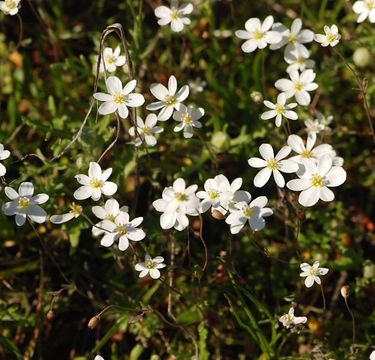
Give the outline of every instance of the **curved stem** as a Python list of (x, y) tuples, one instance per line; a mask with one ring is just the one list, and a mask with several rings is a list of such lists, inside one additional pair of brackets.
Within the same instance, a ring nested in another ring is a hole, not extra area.
[(353, 344), (355, 343), (356, 333), (355, 319), (353, 314), (349, 306), (347, 299), (347, 297), (345, 297), (345, 303), (348, 311), (352, 319), (352, 331), (353, 335), (352, 340)]
[(324, 285), (320, 284), (321, 291), (323, 302), (323, 310), (326, 310), (326, 301), (324, 293), (323, 286)]

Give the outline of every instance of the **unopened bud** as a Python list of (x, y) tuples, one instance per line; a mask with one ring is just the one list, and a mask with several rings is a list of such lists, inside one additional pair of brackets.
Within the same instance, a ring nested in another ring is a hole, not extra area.
[(365, 67), (371, 64), (371, 55), (368, 49), (364, 47), (360, 47), (355, 50), (353, 54), (353, 60), (356, 66), (361, 67)]
[(218, 220), (223, 220), (225, 217), (220, 211), (216, 210), (212, 210), (211, 214), (213, 218), (217, 219)]
[(54, 314), (53, 310), (49, 310), (46, 315), (47, 320), (52, 320), (54, 318)]
[(88, 323), (87, 327), (88, 326), (91, 329), (95, 329), (97, 326), (100, 320), (99, 316), (95, 315), (97, 316), (92, 317)]
[(252, 91), (250, 95), (251, 98), (255, 104), (261, 104), (263, 101), (263, 96), (260, 92), (256, 91)]
[(349, 297), (350, 289), (351, 288), (347, 285), (345, 285), (341, 287), (341, 294), (345, 299)]

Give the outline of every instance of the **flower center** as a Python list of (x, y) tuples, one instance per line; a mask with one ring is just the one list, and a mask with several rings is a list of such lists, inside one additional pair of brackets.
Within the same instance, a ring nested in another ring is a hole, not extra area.
[(16, 8), (17, 8), (17, 7), (16, 3), (12, 0), (5, 0), (5, 5), (8, 9), (12, 10)]
[(267, 165), (271, 170), (275, 170), (278, 169), (279, 165), (277, 161), (275, 159), (271, 159), (267, 161)]
[(301, 65), (305, 65), (306, 63), (306, 58), (302, 57), (300, 57), (297, 59), (297, 63)]
[(109, 64), (114, 64), (116, 62), (116, 58), (113, 56), (110, 56), (106, 57), (106, 62)]
[(282, 115), (285, 111), (285, 107), (281, 105), (277, 104), (275, 109), (278, 114)]
[(183, 202), (188, 200), (188, 196), (186, 194), (181, 192), (177, 192), (175, 195), (175, 197), (178, 201)]
[(172, 11), (171, 16), (172, 19), (176, 20), (180, 17), (179, 12), (179, 10), (177, 8), (173, 7), (172, 6), (171, 11)]
[(312, 152), (308, 150), (304, 150), (301, 154), (302, 157), (307, 158), (311, 158), (312, 156)]
[(182, 117), (182, 120), (184, 124), (190, 124), (194, 121), (193, 120), (190, 114), (186, 112)]
[(327, 41), (330, 43), (335, 41), (337, 39), (337, 35), (331, 33), (326, 36), (327, 37)]
[(168, 96), (165, 101), (166, 104), (169, 105), (174, 105), (176, 102), (176, 98), (173, 96)]
[(293, 45), (297, 43), (298, 41), (298, 39), (297, 35), (293, 34), (291, 34), (288, 39), (289, 43), (293, 44)]
[(247, 208), (246, 206), (243, 210), (243, 213), (246, 217), (251, 218), (253, 215), (253, 210), (252, 208), (247, 206)]
[(70, 206), (71, 210), (70, 212), (75, 216), (79, 216), (82, 212), (83, 208), (78, 204), (77, 204), (74, 202), (72, 202)]
[(146, 264), (146, 267), (149, 269), (153, 269), (155, 266), (154, 262), (152, 260), (148, 260)]
[(90, 182), (90, 186), (95, 189), (101, 189), (103, 186), (103, 181), (95, 179), (94, 179)]
[(22, 209), (27, 209), (30, 205), (30, 199), (26, 197), (21, 197), (19, 200), (18, 207)]
[(313, 187), (320, 187), (324, 186), (324, 178), (318, 174), (314, 174), (311, 179), (311, 183)]
[(210, 190), (209, 189), (208, 194), (212, 200), (214, 200), (218, 199), (220, 195), (219, 191), (215, 190)]
[(368, 9), (369, 10), (371, 10), (375, 8), (375, 2), (372, 0), (366, 0), (366, 2), (365, 2)]
[(122, 94), (117, 94), (113, 95), (114, 102), (117, 104), (124, 104), (126, 100), (126, 96)]
[(113, 214), (109, 214), (105, 216), (105, 219), (111, 221), (111, 222), (115, 222), (116, 216)]
[(128, 230), (126, 226), (125, 225), (121, 225), (119, 226), (118, 226), (116, 230), (119, 234), (120, 235), (122, 236), (127, 234), (128, 232)]
[(294, 86), (296, 91), (300, 91), (303, 90), (304, 85), (302, 85), (304, 84), (298, 81), (296, 81), (295, 83), (294, 81)]
[(152, 131), (150, 127), (145, 126), (143, 129), (142, 128), (144, 134), (147, 135), (151, 135), (152, 133)]
[(255, 31), (254, 31), (253, 35), (255, 40), (258, 40), (259, 41), (263, 39), (264, 37), (264, 32), (257, 30)]
[(312, 276), (317, 276), (318, 274), (317, 270), (315, 268), (311, 267), (309, 271), (311, 277)]

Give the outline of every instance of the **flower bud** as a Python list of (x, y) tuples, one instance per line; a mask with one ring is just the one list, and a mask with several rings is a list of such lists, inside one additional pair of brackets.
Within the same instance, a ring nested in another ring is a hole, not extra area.
[(226, 132), (220, 131), (218, 132), (217, 132), (213, 135), (211, 140), (211, 144), (220, 151), (226, 151), (229, 149), (230, 145), (230, 139), (229, 135)]
[(342, 297), (346, 298), (345, 299), (349, 297), (350, 289), (351, 288), (347, 285), (345, 285), (341, 287), (341, 293)]
[(91, 329), (95, 329), (97, 326), (100, 320), (99, 316), (95, 315), (97, 316), (92, 317), (88, 323), (87, 327), (88, 326)]
[(216, 210), (212, 210), (211, 214), (213, 218), (217, 219), (218, 220), (223, 220), (225, 217), (220, 211)]
[(371, 55), (368, 49), (364, 47), (359, 47), (361, 48), (356, 49), (353, 54), (353, 61), (357, 67), (364, 67), (368, 66), (371, 62)]
[(261, 104), (263, 101), (263, 96), (260, 92), (256, 91), (252, 91), (250, 95), (251, 98), (255, 104)]
[(54, 318), (54, 314), (53, 310), (49, 310), (46, 315), (47, 320), (52, 320)]

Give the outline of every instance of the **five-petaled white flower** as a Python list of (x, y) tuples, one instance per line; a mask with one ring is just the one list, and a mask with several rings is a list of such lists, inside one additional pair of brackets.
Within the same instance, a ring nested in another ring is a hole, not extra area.
[(68, 213), (62, 214), (53, 215), (50, 217), (50, 221), (54, 224), (61, 224), (70, 221), (71, 219), (79, 217), (82, 213), (83, 209), (82, 206), (79, 205), (73, 202), (70, 205), (70, 209), (71, 209)]
[(287, 44), (288, 44), (285, 50), (285, 53), (295, 50), (297, 47), (303, 50), (307, 50), (303, 44), (309, 43), (313, 41), (314, 34), (311, 30), (305, 29), (301, 30), (302, 28), (302, 21), (300, 18), (296, 18), (293, 22), (290, 31), (286, 26), (281, 23), (275, 23), (271, 29), (277, 32), (281, 35), (281, 39), (278, 43), (270, 45), (270, 49), (274, 50), (282, 47)]
[(287, 68), (287, 72), (296, 71), (303, 71), (306, 69), (311, 69), (315, 66), (315, 61), (310, 59), (309, 60), (310, 54), (310, 52), (304, 47), (296, 47), (296, 48), (288, 50), (286, 48), (284, 55), (284, 59), (289, 65)]
[(363, 1), (356, 1), (353, 5), (353, 11), (357, 14), (359, 14), (357, 21), (359, 23), (363, 22), (368, 16), (370, 23), (375, 23), (375, 0), (365, 0)]
[(129, 112), (128, 107), (138, 107), (142, 106), (145, 101), (143, 95), (136, 93), (132, 93), (136, 86), (136, 80), (132, 80), (123, 87), (120, 79), (114, 76), (111, 76), (106, 79), (106, 86), (109, 93), (108, 94), (100, 92), (93, 94), (94, 98), (100, 101), (103, 101), (98, 110), (100, 114), (105, 115), (113, 113), (117, 111), (120, 117), (124, 119), (128, 117)]
[(314, 38), (316, 42), (320, 43), (322, 45), (321, 46), (325, 47), (329, 46), (333, 47), (338, 44), (338, 43), (341, 38), (341, 36), (338, 31), (338, 27), (334, 24), (330, 27), (326, 25), (325, 24), (324, 29), (325, 35), (321, 34), (315, 34)]
[(18, 13), (20, 0), (7, 0), (3, 1), (0, 1), (0, 10), (4, 12), (6, 15), (10, 15), (12, 16), (17, 14)]
[(179, 6), (177, 2), (172, 2), (170, 8), (164, 6), (160, 6), (155, 9), (155, 16), (159, 18), (158, 23), (160, 26), (164, 26), (170, 23), (172, 31), (177, 32), (181, 32), (185, 25), (191, 25), (191, 20), (185, 16), (191, 14), (193, 10), (193, 5), (189, 3)]
[(155, 83), (151, 84), (150, 91), (159, 101), (150, 104), (146, 106), (146, 110), (155, 111), (161, 109), (158, 115), (158, 121), (165, 121), (169, 119), (172, 115), (174, 110), (179, 110), (180, 104), (188, 97), (189, 93), (189, 86), (185, 85), (177, 92), (177, 82), (176, 77), (172, 75), (169, 79), (168, 84), (168, 89), (163, 85), (159, 83)]
[(246, 201), (241, 201), (234, 205), (235, 210), (230, 213), (226, 219), (226, 223), (230, 225), (230, 230), (232, 234), (238, 234), (248, 221), (250, 226), (254, 231), (262, 230), (265, 226), (265, 222), (264, 217), (272, 216), (273, 212), (272, 209), (265, 207), (268, 201), (267, 196), (261, 196), (251, 201), (251, 197), (249, 193)]
[(257, 187), (263, 187), (268, 181), (272, 174), (277, 186), (284, 187), (285, 181), (281, 173), (281, 172), (290, 173), (296, 172), (298, 169), (298, 164), (290, 159), (285, 159), (290, 153), (292, 149), (288, 146), (284, 146), (274, 157), (274, 152), (272, 146), (269, 144), (263, 144), (259, 147), (259, 151), (263, 159), (254, 157), (250, 158), (248, 162), (251, 167), (258, 168), (264, 168), (254, 177), (254, 185)]
[(134, 241), (139, 241), (145, 238), (146, 234), (143, 230), (136, 228), (143, 222), (143, 217), (138, 217), (130, 221), (129, 213), (121, 211), (116, 217), (114, 221), (105, 220), (101, 223), (101, 227), (105, 230), (104, 235), (100, 242), (102, 246), (107, 247), (111, 246), (116, 240), (119, 240), (119, 244), (118, 247), (120, 251), (125, 251), (129, 246), (129, 240)]
[[(4, 145), (2, 144), (0, 144), (0, 161), (3, 160), (7, 159), (10, 155), (10, 151), (8, 150), (4, 150)], [(0, 163), (0, 176), (4, 176), (6, 173), (6, 167), (4, 165)]]
[(291, 110), (297, 106), (297, 103), (292, 103), (286, 104), (286, 97), (285, 93), (280, 93), (277, 98), (276, 105), (267, 100), (264, 101), (264, 105), (271, 109), (271, 110), (264, 112), (261, 116), (261, 120), (267, 120), (275, 117), (275, 125), (280, 128), (282, 119), (283, 116), (288, 119), (295, 120), (299, 119), (297, 113)]
[(96, 206), (92, 207), (92, 211), (96, 217), (103, 220), (96, 224), (92, 228), (92, 232), (94, 236), (98, 236), (105, 232), (102, 225), (104, 220), (115, 222), (116, 217), (122, 212), (128, 212), (129, 208), (126, 206), (121, 206), (120, 208), (118, 201), (114, 199), (108, 199), (103, 206)]
[(287, 184), (288, 188), (293, 191), (301, 191), (298, 201), (302, 206), (309, 207), (315, 205), (320, 199), (327, 202), (334, 200), (334, 194), (328, 187), (336, 187), (344, 183), (346, 179), (346, 172), (341, 166), (333, 166), (332, 159), (329, 155), (325, 155), (319, 158), (317, 165), (312, 160), (303, 159), (301, 163), (304, 167), (304, 171), (297, 172), (299, 179), (290, 180)]
[(173, 119), (181, 123), (174, 127), (174, 131), (177, 132), (183, 130), (183, 136), (186, 138), (191, 138), (193, 135), (193, 127), (197, 128), (201, 128), (202, 126), (201, 122), (197, 120), (204, 116), (204, 108), (196, 108), (190, 104), (187, 108), (185, 105), (181, 104), (179, 108), (173, 115)]
[(187, 81), (190, 88), (192, 94), (197, 94), (203, 92), (203, 91), (207, 84), (206, 81), (202, 80), (202, 79), (198, 77), (194, 80)]
[(103, 53), (103, 55), (101, 59), (100, 68), (100, 72), (104, 72), (105, 70), (112, 73), (116, 71), (117, 67), (122, 67), (126, 62), (126, 58), (124, 55), (120, 55), (121, 50), (119, 45), (117, 46), (114, 51), (112, 48), (108, 47), (104, 48)]
[(194, 216), (199, 216), (199, 200), (196, 196), (195, 193), (197, 189), (197, 185), (190, 185), (187, 189), (184, 179), (178, 177), (174, 182), (172, 187), (168, 187), (163, 190), (162, 198), (154, 201), (153, 205), (156, 210), (162, 213), (160, 220), (161, 229), (169, 229), (173, 227), (178, 231), (182, 231), (188, 226), (189, 222), (187, 215)]
[(336, 155), (331, 145), (327, 144), (320, 144), (314, 148), (317, 137), (315, 133), (312, 132), (307, 136), (306, 147), (301, 137), (297, 135), (293, 134), (288, 137), (287, 144), (292, 150), (298, 154), (289, 159), (300, 163), (304, 159), (308, 159), (317, 162), (319, 158), (325, 155), (330, 155), (332, 158)]
[(298, 104), (305, 106), (309, 105), (311, 101), (311, 95), (307, 92), (316, 90), (319, 85), (313, 82), (316, 76), (315, 72), (311, 69), (307, 69), (300, 74), (295, 70), (291, 71), (289, 74), (290, 79), (283, 78), (276, 81), (275, 86), (277, 89), (285, 93), (287, 99), (294, 96)]
[(136, 137), (135, 142), (135, 146), (139, 146), (145, 141), (147, 145), (152, 146), (156, 145), (157, 141), (154, 135), (162, 132), (165, 130), (161, 127), (156, 125), (158, 120), (156, 114), (149, 114), (143, 122), (141, 117), (137, 116), (137, 124), (136, 122), (137, 129), (137, 133), (133, 125), (129, 130), (129, 134), (133, 137)]
[(305, 286), (309, 288), (316, 282), (317, 284), (321, 285), (321, 278), (320, 280), (319, 276), (325, 275), (328, 273), (329, 269), (327, 268), (323, 268), (319, 267), (319, 261), (315, 261), (313, 265), (312, 266), (307, 263), (302, 263), (300, 266), (302, 273), (299, 275), (302, 277), (306, 277), (305, 282)]
[(106, 180), (110, 177), (113, 168), (109, 168), (103, 172), (99, 164), (95, 162), (90, 162), (88, 173), (88, 176), (83, 174), (79, 174), (75, 176), (75, 177), (80, 184), (83, 185), (74, 192), (74, 198), (78, 200), (82, 200), (87, 199), (91, 197), (93, 201), (98, 201), (102, 195), (110, 196), (114, 194), (117, 190), (118, 186), (114, 183)]
[(15, 216), (16, 225), (21, 226), (25, 223), (27, 218), (37, 223), (42, 223), (46, 221), (47, 213), (39, 205), (44, 203), (48, 201), (49, 197), (47, 194), (39, 194), (33, 196), (34, 192), (34, 185), (30, 182), (22, 182), (19, 187), (18, 192), (9, 186), (5, 187), (5, 193), (11, 201), (6, 203), (1, 207), (5, 215), (10, 216), (16, 215)]
[(280, 317), (279, 320), (283, 325), (285, 327), (288, 329), (289, 328), (292, 326), (306, 323), (307, 321), (307, 317), (304, 316), (300, 317), (295, 317), (294, 314), (294, 309), (295, 308), (291, 307), (288, 313), (289, 314), (285, 314)]
[(281, 36), (278, 32), (270, 30), (273, 24), (274, 20), (272, 16), (267, 16), (262, 24), (258, 18), (251, 18), (246, 21), (245, 26), (245, 30), (238, 30), (234, 33), (238, 38), (246, 40), (242, 45), (241, 48), (245, 53), (249, 53), (254, 51), (258, 48), (261, 49), (265, 48), (269, 44), (275, 44), (281, 41)]
[(166, 264), (162, 263), (164, 262), (164, 258), (160, 256), (156, 256), (155, 258), (151, 258), (151, 256), (147, 254), (146, 254), (144, 262), (138, 263), (134, 266), (136, 271), (140, 271), (139, 277), (142, 278), (149, 274), (150, 274), (151, 278), (156, 279), (160, 278), (160, 273), (159, 269), (166, 267)]
[(233, 195), (230, 189), (230, 184), (228, 180), (224, 175), (221, 174), (206, 180), (204, 186), (204, 191), (198, 191), (196, 195), (198, 198), (202, 199), (200, 206), (200, 211), (203, 213), (207, 211), (211, 207), (216, 210), (221, 210), (218, 208), (222, 207), (225, 211), (229, 202), (233, 199)]

